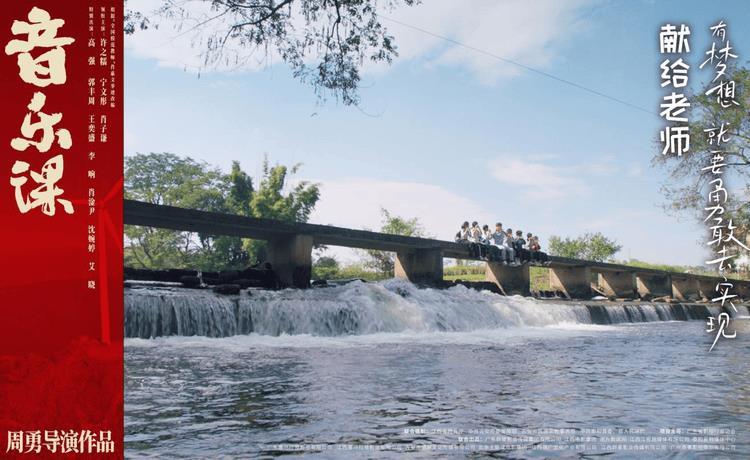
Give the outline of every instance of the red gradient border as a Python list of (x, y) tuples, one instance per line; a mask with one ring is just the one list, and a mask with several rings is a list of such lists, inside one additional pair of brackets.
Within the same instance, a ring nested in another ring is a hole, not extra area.
[[(6, 1), (0, 9), (0, 87), (2, 106), (0, 113), (0, 303), (0, 458), (123, 458), (123, 305), (122, 282), (123, 70), (123, 2), (115, 0), (79, 1)], [(39, 88), (20, 79), (16, 56), (4, 53), (5, 45), (14, 38), (10, 28), (14, 20), (26, 20), (31, 7), (43, 8), (54, 18), (66, 21), (57, 35), (75, 38), (75, 43), (65, 46), (67, 83)], [(67, 215), (59, 205), (54, 216), (43, 215), (39, 208), (20, 214), (9, 181), (15, 160), (30, 162), (32, 170), (39, 170), (44, 162), (60, 152), (64, 156), (64, 174), (58, 185), (64, 189), (64, 197), (73, 202), (75, 213)], [(33, 431), (110, 431), (115, 445), (114, 454), (52, 453), (43, 448), (40, 453), (19, 454), (7, 451), (8, 431)], [(20, 127), (32, 95), (39, 90), (46, 95), (45, 113), (63, 113), (59, 126), (70, 130), (73, 147), (64, 151), (55, 144), (48, 153), (39, 153), (32, 147), (21, 153), (10, 147), (10, 139), (20, 136)], [(115, 38), (113, 77), (109, 66), (90, 65), (88, 58), (101, 48), (90, 46), (89, 7), (98, 15), (104, 6), (108, 17), (114, 11)], [(114, 78), (113, 108), (88, 105), (89, 78)], [(107, 142), (88, 142), (90, 114), (107, 115)], [(96, 251), (88, 251), (88, 225), (95, 225)], [(95, 188), (95, 213), (89, 215), (88, 198), (90, 187)], [(90, 289), (87, 283), (94, 278), (97, 289)], [(90, 262), (95, 261), (95, 271), (90, 273)], [(94, 168), (95, 179), (87, 173)]]

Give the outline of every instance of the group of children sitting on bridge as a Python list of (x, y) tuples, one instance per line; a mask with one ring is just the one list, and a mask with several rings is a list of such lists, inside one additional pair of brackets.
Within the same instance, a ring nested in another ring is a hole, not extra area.
[(480, 228), (476, 220), (470, 225), (468, 221), (463, 223), (460, 230), (455, 237), (456, 242), (470, 244), (471, 256), (490, 261), (501, 262), (508, 265), (518, 265), (529, 262), (543, 264), (548, 262), (548, 257), (546, 253), (542, 252), (538, 237), (528, 233), (525, 240), (521, 230), (516, 231), (514, 236), (512, 229), (503, 230), (502, 223), (496, 223), (494, 232), (489, 229), (488, 225), (484, 225)]

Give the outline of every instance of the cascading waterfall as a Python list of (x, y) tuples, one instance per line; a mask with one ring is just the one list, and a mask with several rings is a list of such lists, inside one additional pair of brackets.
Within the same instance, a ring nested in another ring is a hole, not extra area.
[(228, 297), (220, 296), (210, 292), (181, 289), (146, 288), (125, 290), (125, 337), (140, 337), (144, 338), (173, 335), (199, 335), (213, 337), (231, 336), (237, 334), (236, 301)]
[[(721, 313), (720, 307), (715, 305), (691, 304), (644, 303), (615, 305), (598, 302), (552, 302), (519, 297), (505, 297), (485, 291), (480, 292), (461, 286), (444, 289), (420, 289), (405, 281), (392, 280), (378, 283), (353, 282), (345, 285), (320, 289), (271, 291), (256, 290), (236, 296), (222, 296), (209, 291), (172, 287), (137, 286), (125, 290), (125, 337), (147, 338), (171, 335), (221, 337), (253, 333), (276, 336), (283, 334), (305, 334), (325, 336), (411, 331), (426, 332), (437, 331), (466, 331), (531, 326), (547, 326), (567, 323), (590, 324), (610, 324), (638, 322), (703, 319)], [(748, 316), (747, 306), (738, 306), (737, 316)]]

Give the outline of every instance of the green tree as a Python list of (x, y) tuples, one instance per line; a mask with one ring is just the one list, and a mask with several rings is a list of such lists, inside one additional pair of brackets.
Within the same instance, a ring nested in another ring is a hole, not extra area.
[[(289, 177), (298, 172), (300, 165), (296, 164), (290, 168), (278, 164), (271, 166), (266, 157), (263, 163), (262, 176), (258, 190), (253, 193), (249, 204), (250, 214), (254, 217), (272, 219), (291, 222), (307, 222), (311, 213), (320, 197), (319, 185), (306, 181), (299, 181), (293, 186), (289, 186)], [(245, 250), (257, 261), (267, 260), (267, 245), (265, 241), (257, 240), (248, 240), (245, 244)]]
[(229, 185), (229, 189), (226, 204), (227, 208), (233, 213), (245, 216), (251, 216), (250, 205), (254, 192), (254, 188), (252, 180), (241, 168), (238, 161), (233, 161), (228, 179)]
[(707, 141), (707, 130), (720, 127), (724, 123), (731, 141), (722, 145), (725, 166), (723, 176), (726, 185), (730, 190), (730, 199), (726, 206), (725, 219), (733, 218), (733, 224), (739, 228), (735, 232), (735, 236), (747, 234), (750, 217), (750, 203), (745, 199), (750, 191), (750, 115), (750, 69), (743, 67), (735, 67), (727, 70), (727, 80), (735, 81), (736, 103), (725, 108), (720, 105), (715, 95), (705, 95), (706, 91), (715, 86), (718, 82), (710, 82), (690, 97), (691, 106), (690, 119), (690, 150), (681, 156), (663, 154), (660, 141), (658, 150), (654, 155), (653, 164), (661, 168), (666, 172), (662, 189), (665, 198), (667, 211), (690, 215), (702, 221), (705, 215), (709, 182), (715, 178), (710, 169), (705, 169), (717, 147)]
[[(245, 268), (251, 260), (256, 261), (255, 253), (248, 253), (248, 243), (244, 242), (242, 238), (229, 236), (216, 236), (212, 246), (217, 250), (211, 251), (211, 247), (207, 247), (208, 260), (200, 265), (207, 266), (216, 266), (230, 269)], [(246, 216), (251, 216), (250, 207), (250, 202), (253, 196), (254, 190), (252, 179), (242, 170), (238, 161), (233, 161), (230, 171), (226, 179), (228, 184), (228, 190), (226, 194), (225, 206), (226, 212)]]
[[(307, 221), (319, 198), (319, 186), (305, 181), (299, 181), (292, 187), (288, 186), (288, 176), (298, 171), (299, 165), (290, 168), (280, 165), (270, 166), (268, 160), (264, 160), (263, 173), (258, 190), (254, 188), (252, 179), (234, 161), (228, 175), (206, 163), (168, 153), (149, 153), (125, 158), (125, 197), (150, 203), (288, 221)], [(244, 240), (236, 237), (209, 235), (133, 226), (125, 226), (126, 243), (125, 254), (126, 265), (157, 269), (186, 267), (208, 270), (243, 268), (251, 262), (266, 260), (266, 246), (264, 241)]]
[[(210, 211), (225, 212), (225, 198), (229, 185), (225, 177), (219, 169), (211, 167), (206, 163), (168, 153), (148, 153), (125, 158), (125, 173), (124, 194), (125, 198), (157, 204)], [(216, 246), (214, 239), (209, 236), (147, 227), (125, 226), (126, 247), (124, 255), (126, 264), (150, 268), (182, 267), (194, 264), (201, 268), (209, 268), (220, 260), (232, 260), (231, 246), (224, 242)]]
[(320, 196), (319, 186), (305, 181), (299, 181), (288, 190), (290, 176), (297, 173), (301, 165), (297, 164), (290, 168), (278, 164), (271, 166), (266, 158), (263, 163), (262, 176), (259, 188), (252, 196), (250, 203), (250, 212), (254, 217), (265, 218), (287, 221), (306, 222), (314, 208)]
[(587, 233), (575, 238), (565, 237), (564, 239), (558, 236), (551, 236), (549, 240), (549, 252), (551, 255), (570, 258), (601, 262), (611, 260), (616, 253), (623, 247), (615, 241), (606, 237), (598, 232), (596, 233)]
[(197, 2), (181, 2), (173, 0), (159, 0), (152, 11), (138, 11), (127, 7), (125, 17), (125, 33), (129, 34), (168, 21), (174, 21), (181, 34), (191, 33), (203, 49), (201, 53), (206, 68), (218, 64), (238, 66), (250, 60), (257, 61), (257, 55), (278, 56), (290, 67), (294, 77), (312, 86), (321, 100), (330, 94), (348, 105), (357, 103), (361, 67), (367, 62), (391, 62), (397, 55), (394, 39), (382, 24), (379, 12), (390, 10), (398, 5), (415, 5), (419, 0), (296, 0), (204, 0)]
[(321, 256), (313, 263), (312, 270), (312, 277), (316, 279), (334, 279), (338, 275), (340, 268), (340, 264), (334, 257), (326, 256)]
[[(407, 218), (392, 215), (388, 210), (381, 208), (382, 223), (380, 232), (389, 234), (427, 238), (432, 236), (427, 235), (422, 225), (417, 218)], [(393, 276), (395, 265), (395, 255), (390, 252), (375, 250), (365, 250), (364, 255), (363, 266), (366, 268), (387, 276)]]

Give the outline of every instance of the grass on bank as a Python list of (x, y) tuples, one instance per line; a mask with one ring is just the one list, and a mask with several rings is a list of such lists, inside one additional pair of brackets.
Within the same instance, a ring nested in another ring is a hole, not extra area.
[[(326, 279), (330, 280), (359, 278), (368, 281), (376, 281), (393, 278), (393, 273), (386, 273), (370, 270), (359, 264), (350, 264), (339, 267), (335, 270), (329, 272), (313, 269), (313, 279)], [(452, 265), (444, 267), (444, 279), (448, 281), (454, 281), (459, 279), (465, 281), (485, 281), (485, 263), (476, 264)], [(701, 275), (716, 276), (716, 273), (697, 267), (680, 266), (661, 264), (652, 264), (633, 259), (626, 261), (619, 261), (615, 263), (641, 268), (646, 268), (675, 273), (688, 273)], [(549, 269), (545, 267), (530, 266), (530, 282), (532, 290), (550, 290), (549, 275)], [(748, 279), (739, 274), (733, 273), (727, 277), (738, 279)]]
[[(460, 279), (466, 281), (485, 281), (485, 264), (479, 265), (457, 265), (444, 267), (444, 280), (453, 281)], [(549, 290), (550, 288), (548, 268), (543, 267), (530, 266), (530, 284), (532, 290)]]
[[(701, 275), (714, 277), (718, 276), (718, 272), (707, 269), (707, 266), (686, 266), (662, 264), (655, 264), (642, 261), (635, 259), (631, 259), (626, 261), (616, 261), (616, 263), (639, 268), (643, 268), (659, 270), (672, 273), (687, 273), (697, 275)], [(747, 273), (727, 272), (726, 277), (734, 279), (748, 279)]]
[[(373, 271), (366, 268), (359, 264), (350, 264), (339, 267), (334, 270), (323, 270), (317, 267), (313, 267), (313, 279), (341, 280), (342, 279), (363, 279), (367, 281), (377, 281), (392, 278), (394, 273), (386, 273)], [(454, 281), (458, 279), (466, 281), (485, 281), (485, 267), (483, 263), (474, 265), (453, 265), (444, 267), (444, 279), (448, 281)], [(531, 290), (550, 290), (548, 270), (543, 267), (536, 267), (530, 267)]]

